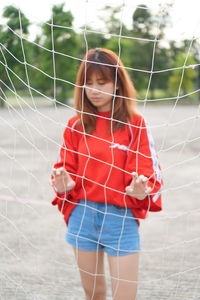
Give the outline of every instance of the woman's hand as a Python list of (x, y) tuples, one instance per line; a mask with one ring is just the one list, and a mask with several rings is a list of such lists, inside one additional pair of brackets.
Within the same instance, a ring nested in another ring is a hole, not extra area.
[(58, 193), (62, 193), (69, 192), (73, 187), (74, 189), (75, 183), (72, 179), (68, 173), (63, 166), (59, 168), (55, 169), (52, 169), (52, 176), (51, 183), (52, 185)]
[(134, 197), (139, 200), (143, 200), (147, 195), (148, 194), (152, 191), (152, 188), (147, 185), (148, 178), (143, 175), (137, 176), (139, 175), (135, 172), (132, 173), (133, 178), (131, 184), (125, 188), (126, 192), (126, 194), (131, 196)]

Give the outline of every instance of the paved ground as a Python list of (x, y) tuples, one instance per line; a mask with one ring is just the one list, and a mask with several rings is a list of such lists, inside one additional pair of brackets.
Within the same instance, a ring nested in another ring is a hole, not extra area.
[[(0, 111), (1, 136), (0, 145), (0, 186), (1, 190), (0, 201), (0, 299), (16, 300), (80, 300), (84, 298), (77, 269), (71, 248), (64, 242), (65, 226), (61, 214), (50, 204), (53, 194), (48, 182), (51, 167), (56, 158), (65, 124), (73, 112), (66, 108), (43, 107), (36, 110), (24, 109), (10, 112), (6, 109)], [(165, 182), (164, 201), (164, 209), (162, 213), (151, 214), (147, 220), (143, 221), (140, 227), (142, 246), (138, 300), (183, 300), (200, 299), (200, 187), (200, 118), (198, 106), (176, 106), (174, 111), (172, 105), (153, 106), (147, 105), (145, 111), (141, 110), (152, 128), (157, 150), (162, 168)], [(106, 274), (109, 285), (109, 275), (107, 267)], [(109, 288), (108, 299), (111, 299), (111, 293)]]

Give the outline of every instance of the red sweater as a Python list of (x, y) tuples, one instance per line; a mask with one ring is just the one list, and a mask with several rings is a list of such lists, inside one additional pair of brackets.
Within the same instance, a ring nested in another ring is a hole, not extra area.
[[(161, 196), (161, 192), (163, 185), (163, 180), (152, 136), (142, 116), (138, 114), (134, 116), (132, 120), (122, 129), (118, 129), (113, 135), (114, 139), (112, 141), (112, 135), (107, 135), (107, 125), (109, 121), (110, 112), (99, 112), (96, 121), (96, 130), (89, 136), (83, 134), (82, 126), (77, 124), (78, 118), (77, 116), (72, 117), (69, 121), (64, 133), (64, 137), (63, 144), (60, 150), (60, 156), (58, 162), (54, 164), (54, 168), (58, 168), (64, 166), (76, 183), (74, 189), (67, 193), (63, 194), (56, 193), (56, 197), (52, 201), (52, 205), (58, 205), (58, 209), (63, 213), (67, 225), (70, 214), (80, 199), (85, 199), (96, 202), (104, 202), (124, 207), (126, 206), (131, 209), (134, 216), (142, 219), (146, 218), (148, 211), (159, 211), (162, 209)], [(129, 185), (132, 179), (131, 173), (134, 171), (149, 178), (148, 185), (153, 187), (151, 194), (147, 195), (145, 199), (139, 200), (125, 194), (125, 187)]]

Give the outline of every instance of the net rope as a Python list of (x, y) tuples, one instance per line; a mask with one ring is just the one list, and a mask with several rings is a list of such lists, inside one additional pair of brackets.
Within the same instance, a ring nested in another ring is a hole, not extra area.
[[(32, 131), (45, 141), (47, 148), (52, 145), (59, 150), (61, 144), (53, 139), (46, 130), (42, 121), (44, 120), (62, 128), (66, 128), (66, 124), (52, 118), (40, 111), (34, 98), (33, 91), (53, 104), (54, 108), (58, 113), (57, 102), (75, 114), (77, 111), (69, 105), (61, 103), (56, 99), (56, 89), (60, 82), (76, 86), (74, 83), (57, 77), (56, 70), (56, 60), (55, 55), (59, 55), (79, 61), (84, 61), (86, 65), (89, 60), (85, 60), (55, 51), (54, 32), (54, 28), (73, 29), (77, 28), (64, 26), (56, 25), (52, 16), (51, 23), (43, 23), (51, 27), (52, 51), (30, 40), (23, 35), (23, 26), (21, 18), (21, 12), (19, 8), (20, 32), (17, 32), (8, 26), (7, 27), (16, 37), (20, 39), (23, 56), (23, 61), (21, 61), (0, 42), (0, 49), (3, 59), (0, 63), (4, 68), (9, 79), (10, 87), (0, 78), (0, 82), (15, 98), (18, 104), (19, 109), (17, 109), (11, 104), (2, 87), (0, 87), (0, 99), (5, 102), (9, 115), (12, 120), (11, 122), (2, 116), (0, 116), (1, 124), (6, 127), (15, 132), (14, 145), (12, 154), (6, 151), (2, 145), (0, 148), (0, 152), (3, 157), (19, 167), (23, 174), (34, 181), (42, 192), (42, 198), (47, 200), (41, 201), (20, 197), (18, 192), (11, 188), (9, 184), (2, 182), (1, 187), (2, 194), (0, 197), (0, 201), (6, 203), (6, 208), (4, 213), (0, 212), (1, 223), (7, 223), (14, 229), (16, 234), (22, 238), (32, 247), (33, 251), (39, 251), (41, 246), (38, 246), (20, 230), (13, 220), (9, 216), (8, 209), (9, 203), (16, 202), (22, 204), (41, 219), (42, 215), (34, 205), (48, 207), (50, 204), (46, 197), (43, 184), (34, 173), (19, 160), (16, 155), (17, 149), (16, 137), (19, 136), (34, 150), (43, 162), (49, 163), (49, 160), (38, 146), (36, 138), (32, 133)], [(195, 36), (191, 39), (183, 66), (179, 67), (160, 70), (154, 70), (155, 59), (157, 43), (159, 42), (159, 30), (162, 19), (160, 18), (154, 40), (122, 35), (125, 1), (123, 1), (120, 18), (120, 29), (119, 34), (115, 34), (109, 33), (110, 38), (114, 37), (118, 38), (118, 56), (121, 57), (121, 39), (130, 39), (153, 43), (152, 61), (150, 70), (144, 70), (124, 66), (126, 70), (141, 72), (149, 74), (149, 81), (144, 99), (130, 99), (143, 104), (142, 114), (146, 115), (147, 105), (149, 102), (173, 100), (174, 104), (168, 115), (167, 121), (161, 124), (155, 125), (148, 125), (149, 129), (160, 129), (164, 131), (160, 148), (157, 152), (160, 155), (176, 150), (176, 158), (173, 163), (161, 169), (163, 173), (181, 166), (192, 163), (200, 158), (200, 152), (185, 159), (180, 159), (186, 147), (200, 141), (200, 136), (192, 137), (193, 131), (200, 116), (200, 105), (198, 105), (194, 115), (190, 117), (184, 117), (179, 121), (172, 121), (176, 111), (179, 101), (184, 98), (200, 92), (200, 88), (183, 95), (180, 94), (185, 70), (191, 68), (198, 68), (200, 64), (187, 65), (187, 61), (192, 49), (193, 42), (200, 38)], [(186, 267), (185, 271), (181, 269), (181, 263), (186, 264), (187, 260), (187, 255), (186, 250), (187, 245), (200, 241), (199, 237), (188, 239), (188, 238), (175, 241), (170, 245), (162, 245), (153, 249), (143, 248), (140, 252), (150, 255), (162, 251), (162, 255), (163, 265), (166, 264), (167, 258), (166, 252), (177, 247), (181, 247), (180, 254), (180, 261), (179, 270), (173, 271), (173, 274), (165, 275), (163, 272), (160, 278), (146, 279), (140, 278), (139, 283), (153, 284), (154, 283), (162, 285), (164, 281), (176, 277), (175, 287), (169, 299), (178, 299), (179, 292), (179, 286), (184, 275), (200, 269), (198, 262), (194, 267)], [(174, 70), (182, 70), (177, 96), (153, 99), (149, 99), (149, 92), (153, 75)], [(48, 74), (41, 69), (27, 62), (23, 42), (25, 40), (52, 54), (53, 72), (53, 77)], [(49, 78), (53, 80), (53, 98), (49, 97), (38, 90), (31, 86), (28, 69), (27, 67), (33, 68)], [(84, 179), (88, 163), (91, 158), (97, 161), (108, 165), (110, 169), (107, 179), (103, 185), (90, 179), (86, 179), (104, 188), (105, 202), (107, 205), (106, 189), (115, 190), (107, 186), (112, 169), (115, 168), (125, 173), (131, 174), (114, 165), (113, 147), (112, 149), (112, 163), (105, 162), (92, 156), (86, 138), (92, 136), (84, 131), (84, 139), (87, 146), (88, 153), (86, 162), (82, 178), (82, 184), (85, 194), (85, 200), (87, 200), (87, 194), (84, 185)], [(193, 122), (185, 137), (184, 141), (175, 142), (172, 146), (165, 146), (170, 129), (179, 125), (185, 124), (189, 121)], [(167, 213), (162, 211), (155, 221), (164, 220), (175, 220), (181, 217), (186, 217), (186, 229), (190, 228), (189, 221), (189, 217), (200, 214), (200, 208), (186, 210)], [(24, 65), (26, 77), (26, 82), (19, 77), (9, 66), (3, 51), (9, 53), (19, 64)], [(162, 191), (163, 195), (173, 192), (190, 188), (200, 183), (197, 178), (186, 183), (180, 184), (175, 187), (170, 187), (173, 182), (173, 177), (168, 182), (168, 186)], [(31, 100), (32, 105), (28, 104), (23, 97), (18, 94), (10, 74), (16, 77), (28, 90)], [(89, 1), (85, 1), (85, 28), (80, 30), (83, 34), (85, 43), (86, 51), (88, 50), (87, 33), (93, 33), (102, 35), (106, 32), (87, 29), (88, 22), (87, 17), (89, 10)], [(17, 289), (23, 290), (28, 298), (28, 293), (22, 282), (14, 280), (6, 271), (1, 271), (2, 277), (7, 279), (15, 285)], [(6, 242), (0, 241), (1, 247), (11, 254), (18, 262), (22, 259), (19, 255), (15, 253), (15, 249), (8, 246)], [(117, 95), (108, 94), (114, 97), (111, 116), (110, 118), (102, 117), (111, 121), (112, 140), (110, 144), (114, 143), (113, 128), (113, 122), (114, 102)], [(198, 276), (194, 287), (190, 295), (191, 299), (197, 299), (198, 286), (200, 277)], [(35, 114), (38, 121), (37, 125), (34, 125), (27, 116), (27, 110)], [(16, 115), (22, 123), (27, 131), (24, 135), (15, 123)], [(123, 232), (125, 219), (128, 218), (126, 209), (123, 218), (123, 224), (121, 230), (120, 238)], [(108, 214), (106, 205), (106, 209), (99, 237), (99, 242), (101, 236), (106, 214)], [(120, 278), (119, 265), (118, 264), (118, 277), (113, 279), (127, 282), (124, 278)], [(38, 277), (42, 280), (47, 283), (48, 279), (52, 282), (51, 277), (47, 275), (45, 280), (40, 276), (38, 271)], [(78, 238), (81, 230), (85, 214), (84, 212), (77, 237)], [(130, 150), (138, 156), (138, 154), (146, 156), (138, 151), (139, 147), (139, 141), (137, 151)], [(120, 66), (116, 65), (115, 90), (117, 81), (117, 70)], [(27, 192), (31, 195), (30, 181), (27, 186)], [(94, 137), (97, 139), (108, 142), (104, 138)], [(60, 263), (52, 258), (52, 263), (58, 264)], [(150, 219), (147, 225), (154, 222), (154, 219)], [(63, 225), (61, 225), (57, 227), (58, 233)], [(97, 264), (96, 266), (96, 278), (102, 274), (97, 274)], [(117, 252), (120, 250), (120, 239), (119, 241)], [(4, 191), (8, 191), (11, 196), (8, 196)], [(75, 153), (81, 155), (77, 151), (69, 150)], [(73, 127), (74, 132), (80, 132)], [(105, 274), (106, 279), (111, 277)], [(80, 270), (89, 274), (86, 270)], [(125, 194), (120, 191), (116, 191), (119, 193)], [(83, 128), (85, 127), (81, 119)], [(70, 173), (72, 176), (77, 174)], [(85, 201), (85, 210), (87, 205)], [(169, 225), (166, 230), (169, 231)], [(141, 126), (139, 126), (141, 132)]]

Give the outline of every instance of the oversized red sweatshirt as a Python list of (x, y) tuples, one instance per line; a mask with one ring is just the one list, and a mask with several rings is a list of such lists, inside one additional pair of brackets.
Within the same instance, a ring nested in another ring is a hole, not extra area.
[[(81, 125), (78, 125), (78, 117), (75, 116), (70, 119), (64, 133), (63, 144), (60, 150), (60, 156), (58, 160), (54, 165), (54, 168), (64, 167), (68, 171), (72, 178), (76, 183), (75, 187), (69, 192), (64, 194), (56, 193), (56, 197), (52, 201), (52, 205), (58, 205), (58, 209), (64, 214), (64, 219), (68, 225), (69, 216), (79, 200), (84, 199), (96, 202), (102, 202), (130, 208), (133, 214), (137, 218), (142, 219), (146, 218), (148, 211), (160, 211), (162, 208), (161, 193), (163, 186), (163, 181), (161, 171), (150, 130), (146, 125), (144, 118), (140, 114), (135, 115), (131, 121), (122, 129), (118, 129), (113, 135), (108, 135), (107, 128), (110, 116), (110, 112), (99, 112), (96, 118), (96, 130), (90, 135), (85, 134)], [(149, 178), (148, 185), (153, 188), (151, 194), (147, 195), (145, 199), (139, 200), (125, 194), (125, 187), (131, 183), (132, 177), (131, 173), (134, 171)]]

